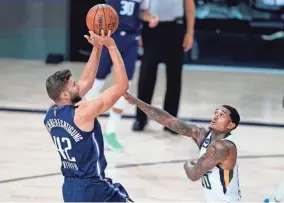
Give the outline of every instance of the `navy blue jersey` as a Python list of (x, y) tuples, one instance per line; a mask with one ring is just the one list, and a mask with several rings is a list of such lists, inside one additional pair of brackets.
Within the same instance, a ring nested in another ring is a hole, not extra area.
[(55, 146), (57, 149), (61, 159), (62, 164), (61, 166), (61, 170), (64, 177), (77, 178), (104, 177), (104, 171), (107, 165), (107, 163), (104, 154), (104, 146), (100, 123), (96, 118), (94, 121), (94, 129), (89, 132), (85, 132), (81, 130), (75, 125), (74, 120), (74, 116), (76, 107), (72, 105), (68, 105), (58, 106), (55, 105), (49, 109), (44, 120), (45, 125), (50, 134)]
[(111, 6), (115, 9), (119, 16), (119, 23), (118, 30), (121, 30), (131, 32), (139, 32), (141, 27), (140, 13), (141, 11), (140, 7), (143, 0), (106, 0), (105, 3)]

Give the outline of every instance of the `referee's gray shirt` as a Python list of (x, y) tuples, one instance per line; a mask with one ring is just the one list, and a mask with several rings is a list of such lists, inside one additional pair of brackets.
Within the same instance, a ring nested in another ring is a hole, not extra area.
[(150, 0), (149, 10), (150, 12), (159, 16), (159, 20), (162, 22), (168, 21), (172, 21), (176, 19), (184, 16), (184, 0)]

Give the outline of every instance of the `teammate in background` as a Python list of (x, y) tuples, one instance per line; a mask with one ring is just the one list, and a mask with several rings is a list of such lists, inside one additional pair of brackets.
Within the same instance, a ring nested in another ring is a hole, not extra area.
[[(140, 35), (140, 30), (142, 25), (141, 20), (149, 22), (149, 27), (156, 27), (159, 21), (158, 16), (152, 14), (148, 12), (149, 4), (149, 0), (106, 0), (106, 4), (112, 6), (117, 12), (119, 16), (119, 23), (117, 31), (112, 35), (113, 38), (117, 44), (119, 50), (125, 63), (127, 75), (130, 82), (132, 80), (135, 69), (135, 64), (137, 60), (138, 54), (138, 42)], [(118, 123), (121, 119), (123, 111), (127, 102), (126, 102), (122, 96), (115, 105), (110, 111), (108, 120), (106, 125), (104, 134), (104, 138), (109, 147), (114, 151), (123, 151), (124, 147), (122, 145), (117, 139), (116, 131), (116, 127)], [(94, 81), (93, 87), (87, 94), (85, 98), (87, 100), (95, 98), (99, 94), (105, 83), (105, 80), (111, 71), (112, 62), (110, 58), (109, 54), (107, 50), (103, 48), (102, 53), (101, 60), (95, 82)]]
[(145, 103), (138, 99), (127, 93), (124, 97), (131, 104), (135, 104), (152, 119), (174, 131), (181, 135), (187, 136), (192, 138), (200, 149), (200, 157), (196, 163), (189, 160), (184, 165), (184, 169), (187, 176), (191, 181), (196, 181), (202, 178), (202, 185), (204, 189), (205, 197), (208, 202), (220, 202), (224, 201), (229, 202), (237, 201), (241, 200), (241, 194), (239, 184), (239, 179), (237, 159), (237, 148), (233, 140), (231, 133), (238, 125), (240, 120), (240, 116), (236, 109), (228, 105), (223, 105), (215, 110), (214, 115), (208, 130), (200, 126), (189, 124), (179, 119), (172, 116), (165, 111)]
[[(65, 202), (125, 202), (130, 200), (126, 191), (123, 186), (117, 183), (113, 184), (111, 179), (105, 177), (105, 171), (107, 164), (104, 153), (104, 143), (100, 124), (97, 118), (100, 114), (104, 113), (110, 109), (117, 101), (120, 97), (124, 95), (129, 88), (127, 76), (123, 61), (114, 41), (110, 36), (110, 31), (108, 36), (100, 37), (91, 32), (89, 36), (84, 37), (94, 46), (90, 57), (86, 65), (83, 70), (80, 80), (77, 82), (72, 79), (70, 70), (65, 70), (57, 71), (46, 79), (46, 88), (48, 95), (55, 103), (48, 109), (44, 122), (59, 153), (62, 162), (61, 171), (64, 178), (64, 182), (62, 190), (63, 194), (63, 198)], [(95, 79), (103, 44), (107, 47), (114, 65), (114, 85), (102, 93), (95, 99), (87, 101), (77, 104), (93, 85)]]

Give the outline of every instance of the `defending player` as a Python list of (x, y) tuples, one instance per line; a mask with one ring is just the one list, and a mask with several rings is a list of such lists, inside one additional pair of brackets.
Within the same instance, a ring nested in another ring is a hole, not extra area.
[[(44, 123), (60, 155), (62, 164), (61, 170), (64, 177), (63, 192), (63, 198), (65, 202), (126, 202), (129, 198), (127, 193), (123, 186), (117, 183), (113, 184), (111, 179), (106, 178), (104, 172), (107, 166), (107, 162), (104, 153), (104, 143), (100, 124), (97, 118), (99, 115), (109, 110), (122, 95), (124, 95), (128, 88), (128, 81), (124, 64), (120, 54), (113, 39), (109, 35), (100, 37), (91, 32), (89, 36), (85, 36), (89, 42), (94, 46), (90, 57), (82, 73), (80, 80), (77, 82), (71, 78), (71, 72), (68, 70), (57, 71), (46, 79), (46, 89), (49, 96), (55, 103), (48, 111), (44, 120)], [(75, 106), (92, 86), (95, 79), (101, 52), (103, 45), (107, 47), (114, 65), (114, 85), (99, 95), (96, 99), (83, 102), (79, 105)]]
[[(140, 35), (141, 23), (141, 19), (149, 23), (149, 27), (155, 27), (159, 22), (158, 16), (150, 14), (148, 10), (150, 0), (106, 0), (106, 3), (111, 6), (115, 9), (119, 16), (119, 24), (117, 30), (112, 36), (115, 41), (122, 56), (126, 67), (126, 70), (129, 81), (132, 80), (135, 69), (135, 64), (137, 60), (138, 42)], [(104, 138), (109, 147), (114, 151), (123, 151), (123, 146), (117, 139), (116, 131), (116, 127), (118, 123), (121, 119), (123, 111), (125, 107), (126, 103), (122, 96), (115, 105), (109, 112), (109, 117), (104, 134)], [(105, 80), (111, 71), (112, 62), (110, 58), (109, 54), (107, 50), (103, 48), (102, 53), (101, 60), (99, 66), (98, 72), (92, 89), (88, 93), (85, 98), (87, 100), (95, 98), (99, 93), (105, 84)]]
[(196, 125), (189, 124), (179, 119), (172, 116), (165, 111), (145, 103), (138, 99), (127, 93), (124, 97), (130, 103), (136, 105), (151, 118), (161, 124), (178, 133), (192, 138), (200, 149), (200, 157), (196, 163), (192, 161), (187, 161), (184, 165), (184, 169), (187, 176), (190, 180), (195, 181), (202, 179), (202, 185), (204, 189), (205, 197), (208, 202), (220, 202), (224, 201), (229, 202), (239, 201), (241, 198), (239, 183), (237, 159), (237, 148), (233, 140), (231, 133), (238, 125), (240, 120), (240, 117), (236, 109), (228, 105), (224, 105), (216, 109), (208, 130), (203, 127), (200, 127)]

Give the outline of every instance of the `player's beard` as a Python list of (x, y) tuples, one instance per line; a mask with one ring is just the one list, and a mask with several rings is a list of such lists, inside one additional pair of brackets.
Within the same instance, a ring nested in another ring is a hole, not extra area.
[(73, 104), (75, 104), (81, 101), (82, 99), (79, 95), (75, 95), (74, 98), (73, 96), (71, 100)]
[(72, 103), (76, 104), (77, 103), (81, 101), (83, 99), (79, 96), (77, 96), (72, 99)]

